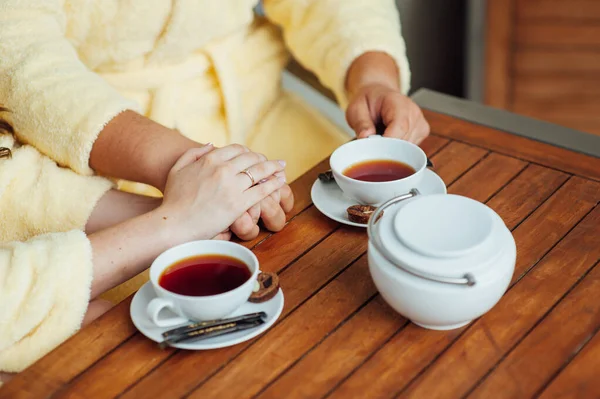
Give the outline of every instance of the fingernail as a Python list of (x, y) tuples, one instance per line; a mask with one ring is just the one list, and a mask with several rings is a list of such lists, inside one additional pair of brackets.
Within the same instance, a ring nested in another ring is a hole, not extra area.
[(282, 160), (278, 160), (279, 164), (283, 167), (287, 166), (286, 165), (286, 161)]
[(209, 142), (204, 145), (206, 146), (213, 146), (213, 143), (211, 142)]
[(265, 178), (265, 179), (260, 180), (259, 183), (260, 184), (261, 184), (265, 183), (269, 180)]

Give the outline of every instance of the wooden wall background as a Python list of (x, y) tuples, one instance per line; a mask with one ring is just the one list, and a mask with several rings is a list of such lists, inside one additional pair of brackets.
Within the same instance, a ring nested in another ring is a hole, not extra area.
[(485, 100), (487, 104), (591, 133), (600, 135), (600, 0), (488, 0), (485, 72)]

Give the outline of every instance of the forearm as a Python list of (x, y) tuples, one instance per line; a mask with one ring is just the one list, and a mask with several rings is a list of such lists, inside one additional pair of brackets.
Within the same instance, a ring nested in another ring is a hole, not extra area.
[(350, 98), (363, 87), (373, 84), (380, 84), (395, 89), (401, 89), (400, 85), (399, 70), (394, 59), (385, 53), (379, 52), (367, 52), (356, 59), (351, 65), (346, 75), (345, 88)]
[(160, 198), (156, 198), (133, 194), (113, 189), (105, 193), (97, 203), (85, 226), (85, 232), (89, 235), (116, 225), (132, 218), (142, 215), (155, 209), (163, 202)]
[(93, 278), (91, 294), (91, 299), (129, 279), (138, 274), (150, 266), (151, 262), (161, 253), (177, 243), (172, 241), (171, 231), (169, 218), (162, 215), (162, 211), (158, 209), (124, 222), (116, 226), (92, 234), (88, 237), (91, 243), (93, 252)]
[(187, 150), (201, 145), (177, 132), (132, 111), (125, 111), (117, 116), (106, 125), (93, 145), (90, 157), (90, 167), (100, 174), (148, 184), (163, 191), (169, 170), (180, 156)]

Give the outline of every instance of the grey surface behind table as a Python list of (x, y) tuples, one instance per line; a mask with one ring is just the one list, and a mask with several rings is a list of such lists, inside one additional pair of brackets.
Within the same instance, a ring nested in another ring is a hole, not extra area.
[(433, 90), (462, 97), (464, 96), (464, 81), (467, 22), (467, 0), (396, 0), (396, 4), (399, 10), (402, 24), (402, 33), (406, 43), (407, 53), (411, 68), (411, 93), (422, 87), (426, 87)]
[[(400, 13), (402, 29), (402, 33), (406, 43), (407, 53), (411, 67), (411, 93), (422, 87), (458, 96), (463, 96), (464, 91), (465, 44), (467, 9), (467, 0), (395, 0)], [(254, 9), (260, 15), (264, 15), (261, 2)]]
[(421, 89), (412, 96), (413, 100), (423, 108), (489, 127), (549, 144), (596, 157), (600, 157), (600, 136), (582, 132), (565, 127), (490, 107), (474, 102), (436, 92), (428, 89)]

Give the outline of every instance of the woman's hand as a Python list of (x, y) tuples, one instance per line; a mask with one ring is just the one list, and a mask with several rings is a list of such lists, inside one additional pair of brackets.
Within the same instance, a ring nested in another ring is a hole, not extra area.
[[(171, 224), (176, 241), (187, 241), (195, 239), (206, 239), (215, 237), (226, 238), (229, 227), (241, 216), (282, 187), (285, 183), (285, 177), (273, 176), (283, 171), (285, 163), (278, 161), (267, 161), (261, 156), (240, 145), (232, 145), (217, 149), (207, 146), (187, 151), (175, 164), (169, 173), (162, 206), (158, 209)], [(267, 180), (254, 186), (248, 175), (242, 173), (247, 168), (257, 182)]]
[(402, 94), (399, 86), (398, 71), (395, 63), (392, 58), (383, 53), (366, 53), (354, 61), (348, 72), (346, 86), (350, 101), (346, 112), (346, 116), (349, 124), (355, 131), (358, 138), (364, 138), (377, 133), (376, 125), (381, 122), (385, 127), (384, 136), (399, 138), (418, 144), (429, 135), (429, 126), (424, 117), (420, 108), (408, 97)]

